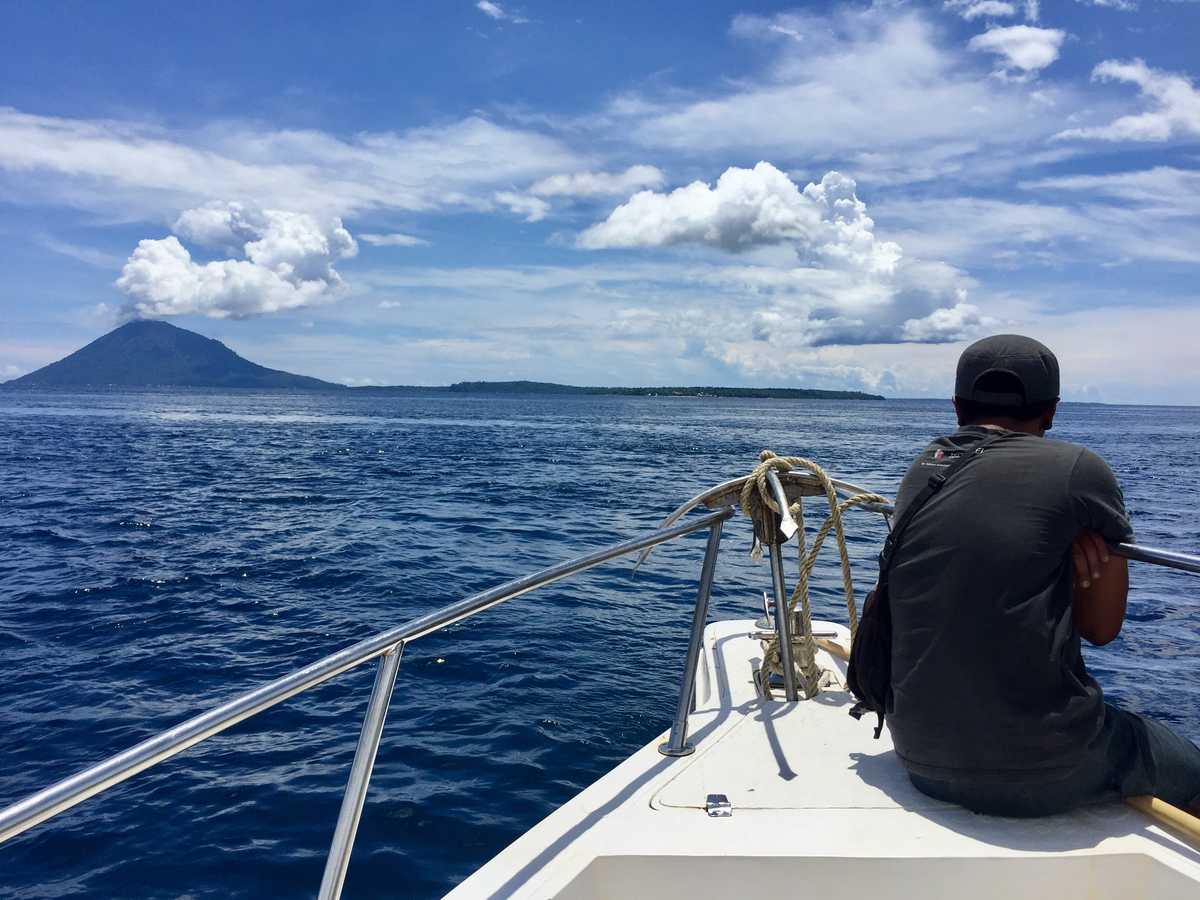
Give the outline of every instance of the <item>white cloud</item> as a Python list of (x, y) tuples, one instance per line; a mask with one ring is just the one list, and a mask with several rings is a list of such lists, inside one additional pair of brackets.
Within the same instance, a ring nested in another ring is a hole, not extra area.
[(969, 49), (991, 53), (1001, 57), (1004, 62), (999, 73), (1011, 73), (1017, 69), (1016, 77), (1027, 77), (1048, 66), (1058, 59), (1061, 46), (1067, 36), (1063, 30), (1036, 27), (1024, 25), (991, 28), (972, 38), (968, 44)]
[(643, 190), (579, 236), (578, 245), (586, 249), (654, 247), (693, 243), (741, 253), (782, 245), (795, 252), (791, 264), (728, 266), (707, 269), (693, 267), (688, 280), (703, 281), (754, 299), (756, 304), (735, 322), (710, 321), (706, 342), (721, 347), (738, 334), (749, 332), (751, 340), (808, 346), (880, 342), (957, 340), (984, 324), (979, 311), (966, 302), (967, 278), (947, 265), (903, 259), (899, 244), (878, 239), (853, 180), (833, 171), (802, 189), (769, 163), (761, 162), (752, 169), (728, 168), (713, 187), (699, 181), (665, 194)]
[(1152, 108), (1143, 113), (1123, 116), (1104, 126), (1067, 129), (1056, 136), (1062, 139), (1086, 139), (1112, 141), (1160, 142), (1175, 138), (1200, 136), (1200, 93), (1186, 76), (1150, 68), (1141, 58), (1129, 61), (1107, 60), (1096, 66), (1091, 76), (1096, 81), (1118, 81), (1137, 85), (1140, 95)]
[(893, 200), (883, 205), (881, 213), (890, 225), (890, 232), (910, 253), (938, 257), (974, 270), (983, 264), (1015, 269), (1041, 265), (1061, 268), (1071, 263), (1106, 266), (1134, 261), (1200, 264), (1200, 173), (1167, 167), (1150, 170), (1097, 176), (1062, 176), (1024, 181), (1018, 185), (1031, 199), (959, 196), (950, 198)]
[(522, 15), (511, 13), (500, 4), (489, 0), (479, 0), (475, 5), (477, 9), (493, 20), (498, 21), (508, 21), (514, 24), (526, 24), (530, 21)]
[(995, 18), (1010, 17), (1016, 14), (1017, 8), (1013, 3), (1002, 0), (946, 0), (944, 6), (954, 11), (964, 19), (969, 21), (981, 17)]
[(1137, 8), (1137, 4), (1132, 0), (1076, 0), (1078, 2), (1097, 7), (1109, 8), (1124, 11), (1132, 11)]
[(114, 269), (122, 264), (122, 258), (92, 247), (83, 246), (70, 242), (61, 240), (48, 235), (41, 235), (36, 239), (38, 244), (53, 252), (76, 260), (92, 267), (104, 269)]
[(1021, 2), (1006, 0), (944, 0), (944, 7), (956, 13), (965, 20), (970, 21), (980, 18), (988, 18), (993, 19), (1014, 17), (1021, 9), (1026, 20), (1035, 22), (1039, 19), (1040, 9), (1039, 0), (1025, 0)]
[(903, 323), (901, 333), (905, 341), (917, 343), (939, 343), (963, 340), (979, 332), (986, 322), (977, 307), (966, 303), (959, 303), (952, 307), (937, 309), (925, 317), (909, 319)]
[(921, 11), (891, 3), (840, 7), (828, 16), (795, 13), (772, 16), (739, 16), (733, 23), (737, 37), (778, 38), (771, 24), (794, 31), (806, 40), (775, 40), (761, 71), (705, 93), (622, 94), (589, 123), (598, 134), (622, 133), (644, 146), (695, 155), (770, 158), (790, 168), (835, 168), (871, 184), (971, 178), (976, 168), (1005, 172), (1024, 165), (1032, 150), (1062, 126), (1062, 107), (1075, 107), (1074, 90), (1059, 83), (1038, 88), (988, 77), (961, 45), (946, 43), (946, 30)]
[(404, 247), (425, 246), (431, 243), (425, 239), (402, 233), (362, 233), (357, 237), (364, 242), (373, 246), (385, 246)]
[(1192, 216), (1200, 217), (1200, 169), (1185, 169), (1169, 166), (1158, 166), (1150, 169), (1089, 175), (1064, 175), (1023, 181), (1018, 184), (1023, 190), (1046, 191), (1061, 191), (1082, 194), (1091, 201), (1099, 197), (1106, 197), (1141, 207), (1146, 216), (1161, 219), (1165, 217)]
[(185, 211), (179, 215), (172, 229), (175, 234), (202, 246), (234, 251), (257, 239), (265, 230), (266, 218), (264, 213), (239, 202), (211, 203)]
[(854, 181), (833, 171), (803, 190), (770, 163), (760, 162), (752, 169), (729, 167), (712, 188), (699, 181), (665, 194), (642, 190), (612, 212), (606, 220), (582, 232), (577, 242), (583, 248), (650, 247), (684, 243), (702, 243), (736, 251), (768, 244), (786, 243), (794, 246), (803, 258), (818, 258), (826, 263), (847, 263), (868, 271), (892, 272), (901, 253), (897, 245), (875, 239), (872, 220), (866, 214), (866, 206), (856, 197)]
[(506, 127), (477, 116), (443, 125), (392, 132), (360, 133), (346, 140), (321, 131), (249, 130), (242, 126), (214, 124), (199, 135), (175, 134), (137, 123), (35, 116), (0, 107), (0, 197), (13, 202), (52, 202), (132, 218), (167, 218), (219, 196), (262, 207), (303, 211), (320, 217), (360, 215), (377, 210), (429, 211), (491, 208), (493, 191), (583, 167), (583, 160), (558, 139), (530, 130)]
[(495, 201), (509, 209), (512, 213), (522, 216), (528, 222), (538, 222), (545, 218), (550, 209), (550, 204), (539, 198), (512, 191), (499, 191), (494, 196)]
[(664, 175), (657, 167), (649, 165), (634, 165), (622, 172), (613, 173), (597, 172), (582, 172), (552, 175), (537, 182), (530, 187), (529, 192), (534, 195), (544, 197), (564, 196), (569, 197), (583, 197), (625, 195), (641, 188), (660, 187), (664, 181)]
[(309, 214), (278, 210), (259, 210), (234, 202), (185, 211), (175, 224), (175, 232), (201, 245), (225, 248), (240, 242), (242, 258), (197, 263), (175, 235), (156, 240), (141, 240), (125, 265), (115, 285), (130, 298), (125, 314), (146, 317), (199, 314), (215, 318), (240, 318), (309, 306), (333, 299), (343, 282), (333, 263), (356, 254), (358, 246), (337, 218), (323, 226)]
[(730, 31), (734, 36), (747, 39), (768, 40), (782, 38), (798, 41), (805, 41), (805, 31), (811, 31), (811, 19), (799, 14), (781, 13), (769, 16), (742, 13), (735, 16), (731, 23)]

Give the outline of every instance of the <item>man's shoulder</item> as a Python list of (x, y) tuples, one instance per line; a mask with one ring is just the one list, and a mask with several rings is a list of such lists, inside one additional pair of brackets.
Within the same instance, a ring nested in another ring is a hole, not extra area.
[[(1004, 432), (987, 453), (988, 463), (972, 471), (971, 480), (1005, 478), (1013, 471), (1020, 470), (1024, 481), (1035, 479), (1048, 488), (1053, 484), (1066, 488), (1078, 472), (1094, 472), (1108, 469), (1102, 459), (1092, 451), (1078, 444), (1014, 432)], [(964, 454), (972, 452), (977, 445), (995, 433), (983, 429), (968, 427), (932, 440), (912, 462), (903, 480), (901, 493), (909, 494), (931, 475), (947, 469)]]
[(941, 468), (949, 465), (964, 453), (970, 452), (979, 444), (990, 437), (997, 436), (1001, 439), (993, 443), (993, 449), (1001, 451), (999, 456), (1018, 456), (1026, 460), (1033, 458), (1058, 461), (1073, 466), (1082, 454), (1090, 454), (1093, 459), (1100, 460), (1093, 452), (1078, 444), (1016, 432), (991, 432), (982, 428), (964, 427), (952, 433), (935, 438), (923, 449), (914, 462), (916, 468)]

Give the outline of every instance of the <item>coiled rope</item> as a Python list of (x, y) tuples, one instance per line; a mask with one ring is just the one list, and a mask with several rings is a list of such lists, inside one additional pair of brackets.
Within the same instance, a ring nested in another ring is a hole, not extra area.
[[(885, 497), (864, 491), (839, 501), (833, 481), (820, 465), (806, 457), (779, 457), (771, 449), (760, 452), (760, 461), (742, 487), (740, 501), (742, 511), (755, 522), (755, 540), (752, 555), (761, 557), (759, 534), (767, 534), (776, 527), (774, 516), (765, 516), (764, 509), (778, 516), (782, 513), (771, 492), (766, 473), (772, 470), (783, 473), (799, 468), (813, 475), (824, 491), (830, 510), (814, 537), (811, 548), (807, 550), (802, 497), (790, 504), (788, 510), (797, 524), (799, 574), (796, 586), (787, 602), (785, 611), (776, 610), (776, 615), (794, 615), (798, 606), (800, 611), (799, 633), (793, 635), (793, 663), (796, 667), (800, 688), (807, 699), (819, 693), (822, 672), (816, 662), (817, 646), (812, 632), (809, 584), (813, 568), (830, 530), (834, 532), (840, 558), (844, 597), (852, 639), (857, 629), (858, 620), (852, 574), (842, 516), (847, 509), (867, 503), (888, 503)], [(764, 688), (768, 689), (768, 673), (783, 671), (777, 634), (766, 643), (761, 671)], [(773, 545), (772, 552), (779, 552), (782, 543)], [(769, 519), (770, 526), (759, 527)]]

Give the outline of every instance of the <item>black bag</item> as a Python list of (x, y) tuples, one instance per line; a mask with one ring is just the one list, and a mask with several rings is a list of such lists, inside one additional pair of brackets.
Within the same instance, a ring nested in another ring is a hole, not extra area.
[(847, 686), (857, 701), (849, 712), (856, 719), (860, 719), (865, 712), (874, 712), (878, 718), (873, 737), (880, 738), (885, 717), (893, 708), (892, 675), (892, 639), (893, 631), (888, 582), (890, 564), (899, 541), (906, 527), (919, 509), (957, 472), (1004, 435), (997, 434), (988, 437), (972, 450), (965, 450), (943, 471), (931, 476), (928, 483), (909, 505), (887, 538), (879, 556), (879, 576), (876, 588), (867, 595), (851, 647), (847, 676)]

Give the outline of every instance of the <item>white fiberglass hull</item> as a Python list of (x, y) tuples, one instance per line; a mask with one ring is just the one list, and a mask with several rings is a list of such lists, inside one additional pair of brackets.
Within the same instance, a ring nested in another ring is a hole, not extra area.
[[(657, 738), (517, 840), (448, 895), (456, 900), (481, 897), (591, 898), (730, 898), (744, 895), (891, 898), (1063, 900), (1177, 900), (1200, 897), (1200, 852), (1125, 804), (1107, 804), (1035, 821), (981, 816), (928, 798), (913, 789), (895, 756), (887, 731), (875, 741), (869, 723), (850, 719), (848, 693), (827, 689), (817, 699), (792, 704), (761, 700), (753, 679), (762, 651), (752, 622), (743, 620), (714, 623), (706, 631), (689, 734), (696, 754), (676, 759), (659, 755)], [(711, 816), (705, 806), (712, 794), (725, 795), (732, 809), (729, 816)], [(844, 664), (821, 651), (821, 666), (844, 674)], [(840, 642), (849, 643), (845, 629), (837, 628)], [(837, 627), (820, 622), (816, 631)]]

